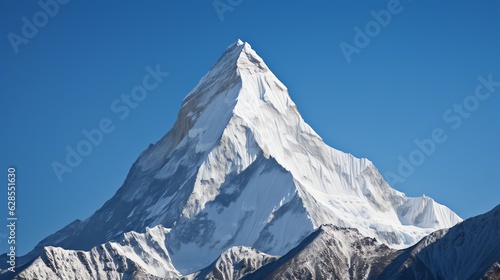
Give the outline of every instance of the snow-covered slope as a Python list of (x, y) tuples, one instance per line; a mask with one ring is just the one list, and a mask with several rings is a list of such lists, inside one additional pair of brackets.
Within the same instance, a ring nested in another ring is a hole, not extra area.
[(172, 263), (177, 270), (184, 274), (196, 272), (214, 262), (221, 253), (234, 246), (251, 247), (270, 255), (283, 255), (324, 224), (356, 228), (363, 236), (374, 237), (395, 249), (412, 245), (434, 230), (449, 227), (460, 221), (459, 217), (446, 207), (426, 198), (410, 199), (387, 184), (373, 164), (368, 159), (360, 159), (329, 147), (302, 118), (284, 85), (278, 80), (249, 44), (237, 40), (223, 55), (184, 100), (173, 128), (158, 142), (142, 153), (131, 169), (125, 182), (112, 199), (87, 220), (76, 222), (44, 240), (38, 248), (57, 246), (73, 250), (89, 250), (106, 242), (119, 240), (123, 232), (143, 232), (145, 228), (160, 225), (171, 229), (166, 244)]
[(159, 226), (152, 229), (148, 229), (142, 234), (132, 232), (124, 234), (121, 242), (109, 242), (94, 248), (89, 251), (76, 251), (53, 247), (46, 247), (43, 253), (14, 279), (59, 279), (63, 280), (80, 279), (179, 279), (180, 275), (171, 264), (169, 254), (165, 246), (165, 237), (169, 230)]
[(432, 199), (424, 195), (424, 196), (416, 198), (410, 198), (404, 203), (398, 207), (397, 212), (400, 220), (403, 225), (414, 225), (425, 228), (443, 227), (448, 228), (460, 222), (462, 220), (446, 207), (437, 203)]

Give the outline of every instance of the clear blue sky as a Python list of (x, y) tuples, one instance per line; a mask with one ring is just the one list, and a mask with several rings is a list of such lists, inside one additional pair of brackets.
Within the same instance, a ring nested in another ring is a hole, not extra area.
[[(495, 1), (480, 1), (461, 3), (454, 1), (402, 1), (387, 26), (381, 27), (368, 44), (351, 56), (349, 64), (339, 46), (343, 42), (354, 46), (355, 26), (364, 29), (373, 18), (369, 11), (387, 9), (389, 1), (242, 1), (219, 17), (211, 1), (74, 1), (62, 5), (36, 33), (16, 43), (17, 55), (11, 42), (10, 31), (22, 37), (23, 17), (32, 23), (34, 14), (39, 25), (43, 25), (42, 9), (36, 2), (4, 1), (0, 2), (0, 66), (1, 118), (0, 177), (5, 190), (0, 192), (1, 217), (6, 217), (7, 166), (17, 167), (18, 254), (26, 253), (40, 240), (76, 219), (86, 219), (117, 191), (134, 161), (143, 150), (163, 136), (172, 126), (183, 98), (197, 83), (228, 46), (239, 38), (250, 43), (289, 90), (305, 120), (333, 147), (372, 160), (382, 173), (397, 172), (400, 155), (407, 158), (417, 147), (413, 140), (429, 138), (434, 128), (442, 128), (447, 138), (407, 179), (392, 186), (410, 196), (427, 195), (448, 206), (464, 218), (488, 211), (499, 203), (500, 87), (486, 99), (474, 104), (473, 96), (481, 75), (500, 82), (500, 16), (500, 4)], [(75, 147), (84, 137), (80, 131), (96, 128), (102, 118), (109, 118), (115, 127), (81, 164), (59, 182), (50, 165), (55, 161), (64, 162), (67, 146)], [(157, 66), (171, 74), (122, 120), (110, 108), (112, 102), (142, 83), (146, 65)], [(461, 117), (452, 111), (445, 122), (443, 114), (465, 100), (475, 107), (468, 118)], [(6, 252), (6, 227), (0, 227), (0, 252)]]

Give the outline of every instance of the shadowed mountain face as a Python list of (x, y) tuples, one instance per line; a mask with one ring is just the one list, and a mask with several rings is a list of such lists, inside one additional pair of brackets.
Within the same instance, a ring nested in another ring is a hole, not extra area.
[(373, 238), (364, 237), (356, 229), (348, 228), (344, 228), (328, 225), (324, 225), (287, 254), (279, 259), (264, 266), (252, 274), (245, 275), (244, 279), (361, 279), (372, 278), (380, 273), (389, 260), (397, 256), (397, 251), (386, 246), (378, 242)]
[[(286, 87), (278, 80), (248, 43), (238, 41), (229, 47), (218, 61), (185, 98), (173, 128), (160, 140), (142, 153), (132, 167), (123, 185), (114, 196), (89, 218), (84, 221), (77, 221), (42, 241), (34, 251), (21, 260), (21, 265), (26, 265), (47, 253), (46, 246), (59, 247), (64, 249), (90, 251), (108, 242), (120, 243), (128, 232), (145, 233), (146, 229), (161, 226), (168, 229), (165, 239), (165, 249), (175, 272), (185, 275), (196, 272), (210, 265), (227, 249), (236, 246), (252, 248), (273, 256), (283, 256), (322, 225), (327, 224), (343, 227), (355, 228), (360, 235), (376, 239), (391, 248), (404, 248), (412, 245), (434, 230), (451, 227), (462, 220), (455, 213), (427, 197), (409, 198), (389, 186), (372, 163), (366, 159), (359, 159), (330, 147), (303, 120)], [(166, 272), (160, 270), (150, 274), (157, 277), (164, 277)]]

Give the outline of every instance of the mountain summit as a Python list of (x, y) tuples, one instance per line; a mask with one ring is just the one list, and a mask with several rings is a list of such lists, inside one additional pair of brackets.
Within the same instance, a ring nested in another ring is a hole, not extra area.
[[(363, 236), (372, 237), (393, 248), (408, 247), (435, 230), (451, 227), (462, 220), (454, 212), (427, 197), (410, 198), (389, 186), (372, 163), (329, 147), (302, 118), (284, 85), (280, 82), (249, 44), (239, 40), (232, 44), (192, 91), (185, 98), (173, 128), (159, 141), (143, 152), (132, 167), (123, 185), (114, 196), (89, 218), (84, 221), (77, 221), (42, 241), (27, 258), (26, 262), (47, 250), (46, 246), (55, 246), (73, 250), (89, 250), (102, 244), (124, 244), (124, 233), (133, 231), (150, 234), (147, 229), (162, 225), (161, 237), (142, 238), (141, 240), (164, 240), (166, 246), (158, 248), (181, 274), (196, 272), (214, 262), (221, 253), (234, 246), (250, 247), (269, 255), (282, 256), (325, 223), (357, 229)], [(141, 246), (157, 246), (144, 241)]]

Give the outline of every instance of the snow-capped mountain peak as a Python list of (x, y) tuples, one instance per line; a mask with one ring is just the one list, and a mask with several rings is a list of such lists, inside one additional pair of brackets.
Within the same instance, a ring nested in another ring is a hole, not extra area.
[[(170, 248), (174, 252), (173, 263), (182, 271), (191, 272), (207, 264), (229, 246), (251, 246), (270, 254), (281, 255), (321, 225), (329, 223), (357, 228), (366, 236), (376, 237), (388, 245), (399, 248), (413, 244), (433, 230), (453, 225), (461, 219), (446, 207), (439, 205), (428, 210), (416, 207), (400, 217), (399, 207), (406, 207), (410, 201), (405, 195), (391, 188), (369, 160), (357, 158), (329, 147), (303, 119), (289, 95), (288, 90), (269, 69), (249, 44), (238, 41), (230, 46), (184, 101), (178, 122), (184, 122), (182, 133), (174, 127), (175, 134), (184, 136), (177, 146), (164, 150), (163, 143), (173, 143), (169, 137), (163, 139), (149, 152), (156, 157), (168, 153), (162, 160), (145, 159), (144, 164), (158, 168), (155, 178), (162, 181), (171, 178), (181, 169), (189, 170), (189, 193), (176, 223), (172, 228)], [(206, 260), (199, 260), (200, 267), (193, 266), (193, 251), (201, 252)], [(433, 223), (410, 222), (420, 215)]]
[(214, 262), (221, 253), (234, 246), (250, 247), (270, 255), (281, 256), (297, 245), (307, 236), (324, 224), (355, 228), (364, 236), (373, 237), (390, 246), (398, 248), (412, 245), (434, 230), (454, 225), (462, 220), (449, 209), (432, 201), (420, 203), (391, 188), (369, 160), (361, 159), (329, 147), (303, 119), (285, 87), (248, 43), (239, 40), (228, 48), (184, 100), (173, 128), (159, 141), (142, 153), (131, 169), (123, 185), (111, 200), (88, 219), (61, 230), (66, 234), (61, 240), (60, 233), (45, 239), (43, 245), (63, 246), (67, 249), (89, 250), (98, 245), (120, 238), (123, 232), (141, 232), (160, 225), (170, 229), (164, 242), (174, 268), (184, 274), (194, 273)]

